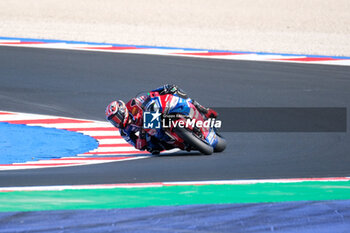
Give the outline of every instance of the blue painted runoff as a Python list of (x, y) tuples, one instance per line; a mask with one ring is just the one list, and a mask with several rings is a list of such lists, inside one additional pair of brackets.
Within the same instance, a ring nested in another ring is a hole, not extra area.
[(98, 142), (92, 137), (75, 132), (53, 128), (47, 128), (36, 126), (19, 125), (0, 122), (0, 164), (7, 164), (31, 161), (36, 161), (40, 159), (48, 159), (72, 156), (90, 151), (98, 147)]

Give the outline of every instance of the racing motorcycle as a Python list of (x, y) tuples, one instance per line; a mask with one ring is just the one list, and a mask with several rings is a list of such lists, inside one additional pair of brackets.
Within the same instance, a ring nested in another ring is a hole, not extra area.
[(150, 97), (145, 105), (145, 109), (148, 109), (143, 114), (150, 113), (159, 120), (157, 125), (153, 127), (149, 127), (146, 125), (143, 127), (146, 133), (152, 137), (153, 141), (157, 141), (166, 149), (177, 148), (188, 151), (197, 150), (206, 155), (210, 155), (214, 152), (222, 152), (226, 147), (226, 141), (217, 131), (217, 127), (220, 127), (221, 123), (222, 122), (212, 118), (207, 119), (192, 103), (191, 99), (185, 99), (175, 94), (169, 94), (161, 95), (157, 92), (149, 92)]

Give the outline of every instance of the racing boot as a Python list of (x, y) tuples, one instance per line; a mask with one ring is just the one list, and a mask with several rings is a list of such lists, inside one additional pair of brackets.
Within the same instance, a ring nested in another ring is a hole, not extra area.
[(193, 105), (203, 114), (209, 119), (210, 118), (217, 118), (218, 114), (215, 110), (208, 108), (206, 108), (197, 102), (198, 101), (192, 100)]

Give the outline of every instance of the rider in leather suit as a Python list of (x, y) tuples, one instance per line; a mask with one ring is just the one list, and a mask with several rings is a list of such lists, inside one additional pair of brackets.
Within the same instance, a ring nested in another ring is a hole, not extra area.
[[(160, 151), (165, 150), (172, 149), (171, 146), (165, 143), (161, 143), (157, 140), (146, 134), (142, 128), (143, 124), (143, 113), (145, 104), (150, 96), (145, 95), (144, 96), (133, 98), (125, 104), (124, 102), (120, 100), (114, 101), (109, 104), (106, 109), (106, 117), (115, 127), (119, 128), (121, 136), (130, 144), (134, 146), (137, 149), (142, 150), (146, 150), (154, 154), (159, 154)], [(175, 85), (168, 84), (151, 91), (153, 92), (157, 92), (161, 95), (168, 94), (176, 94), (180, 97), (187, 99), (188, 97), (185, 92)], [(208, 118), (217, 118), (217, 112), (209, 108), (205, 108), (196, 101), (192, 99), (194, 106)]]

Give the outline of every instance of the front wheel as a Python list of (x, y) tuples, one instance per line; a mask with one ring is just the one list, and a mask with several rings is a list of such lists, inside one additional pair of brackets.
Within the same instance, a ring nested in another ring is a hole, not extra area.
[(211, 146), (206, 142), (202, 140), (197, 136), (190, 131), (184, 128), (182, 128), (176, 127), (178, 128), (174, 128), (175, 133), (180, 137), (187, 143), (191, 146), (195, 148), (202, 153), (206, 155), (210, 155), (212, 154), (214, 150), (212, 146)]

